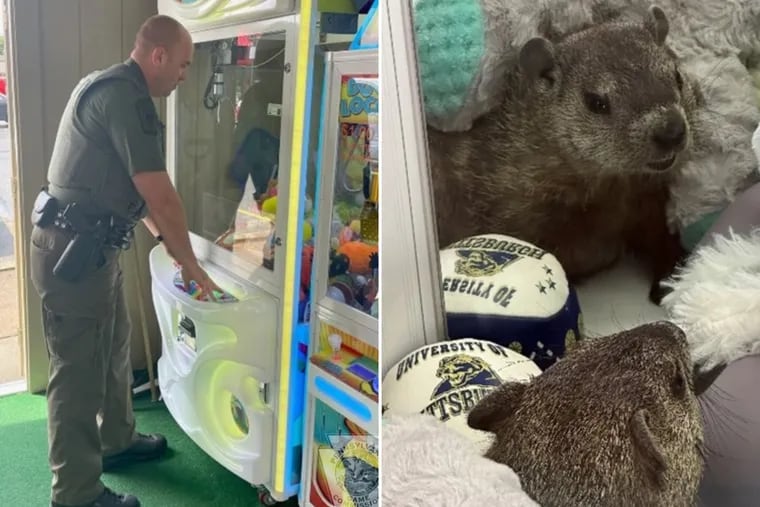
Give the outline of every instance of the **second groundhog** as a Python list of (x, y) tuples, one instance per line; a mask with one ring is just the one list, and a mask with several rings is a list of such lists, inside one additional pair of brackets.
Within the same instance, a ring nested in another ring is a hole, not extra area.
[(554, 43), (544, 38), (532, 39), (522, 48), (518, 64), (508, 76), (507, 92), (500, 107), (480, 119), (468, 132), (445, 133), (428, 128), (428, 135), (439, 236), (442, 247), (475, 234), (495, 233), (508, 234), (546, 249), (558, 258), (572, 283), (612, 265), (627, 250), (651, 266), (653, 285), (652, 300), (660, 300), (656, 292), (660, 280), (668, 276), (683, 254), (678, 235), (669, 231), (666, 215), (669, 185), (688, 156), (692, 140), (694, 113), (701, 103), (698, 89), (680, 73), (675, 54), (665, 44), (669, 28), (665, 13), (655, 5), (642, 23), (605, 22), (570, 34)]
[(525, 491), (543, 507), (694, 507), (703, 467), (703, 426), (697, 398), (715, 379), (711, 375), (693, 374), (685, 333), (671, 322), (656, 322), (642, 325), (613, 335), (585, 341), (562, 360), (528, 382), (507, 382), (480, 400), (467, 416), (470, 428), (494, 433), (495, 439), (485, 455), (488, 459), (510, 466), (518, 475)]

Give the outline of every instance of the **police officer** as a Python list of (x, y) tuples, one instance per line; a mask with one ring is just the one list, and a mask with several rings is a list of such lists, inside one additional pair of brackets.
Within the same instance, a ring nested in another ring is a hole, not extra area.
[(49, 354), (48, 413), (49, 458), (52, 474), (52, 506), (140, 506), (135, 496), (113, 493), (100, 480), (101, 473), (123, 464), (161, 457), (168, 446), (165, 437), (136, 433), (131, 401), (129, 355), (130, 326), (119, 265), (119, 251), (129, 246), (132, 229), (141, 219), (179, 264), (186, 284), (193, 279), (206, 294), (218, 288), (199, 264), (191, 248), (183, 207), (166, 171), (163, 144), (163, 130), (151, 97), (167, 97), (184, 78), (193, 54), (193, 44), (187, 30), (171, 17), (153, 16), (141, 26), (128, 61), (88, 75), (76, 86), (62, 116), (48, 172), (49, 184), (35, 202), (30, 255), (32, 280), (42, 299), (45, 337)]

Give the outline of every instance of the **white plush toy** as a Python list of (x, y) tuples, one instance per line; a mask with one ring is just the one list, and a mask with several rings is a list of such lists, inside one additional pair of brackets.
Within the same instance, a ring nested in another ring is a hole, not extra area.
[(387, 416), (382, 419), (382, 505), (397, 507), (458, 507), (468, 505), (506, 506), (515, 507), (540, 507), (522, 489), (519, 478), (511, 468), (481, 456), (471, 441), (435, 418), (428, 415), (413, 414)]
[[(670, 319), (686, 331), (691, 346), (692, 360), (699, 367), (708, 371), (720, 364), (727, 364), (750, 355), (760, 354), (760, 184), (756, 184), (737, 198), (714, 223), (686, 264), (667, 284), (672, 290), (663, 300), (663, 306)], [(760, 126), (753, 135), (752, 144), (760, 159)]]
[[(757, 91), (750, 70), (760, 59), (760, 0), (660, 0), (656, 2), (665, 11), (670, 22), (669, 44), (679, 56), (684, 70), (699, 83), (706, 102), (696, 127), (699, 140), (680, 180), (673, 187), (673, 202), (669, 212), (672, 225), (681, 229), (686, 247), (691, 248), (736, 194), (758, 180), (757, 159), (751, 149), (751, 135), (760, 120)], [(547, 33), (561, 33), (612, 17), (639, 19), (652, 2), (646, 0), (449, 0), (414, 0), (414, 16), (421, 77), (427, 120), (430, 126), (445, 131), (464, 131), (471, 127), (473, 121), (496, 106), (503, 92), (503, 78), (508, 66), (516, 62), (520, 49), (529, 39)]]

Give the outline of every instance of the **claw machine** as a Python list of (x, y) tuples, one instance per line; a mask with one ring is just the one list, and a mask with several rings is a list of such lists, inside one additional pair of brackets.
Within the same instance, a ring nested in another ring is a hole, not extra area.
[(183, 0), (158, 0), (159, 12), (179, 19), (190, 31), (194, 44), (194, 55), (185, 80), (167, 100), (166, 142), (167, 167), (184, 205), (194, 251), (204, 267), (225, 292), (215, 300), (199, 300), (192, 291), (184, 291), (176, 268), (160, 244), (150, 253), (152, 292), (162, 338), (162, 353), (158, 363), (158, 380), (163, 401), (179, 426), (199, 447), (220, 464), (260, 490), (260, 500), (267, 505), (296, 497), (300, 489), (303, 424), (310, 311), (309, 307), (311, 254), (314, 247), (314, 199), (317, 177), (311, 151), (317, 152), (311, 110), (320, 106), (311, 99), (317, 41), (316, 3), (310, 0)]
[(378, 124), (379, 82), (377, 50), (351, 44), (358, 49), (329, 53), (326, 58), (320, 149), (320, 175), (317, 239), (314, 261), (314, 292), (312, 298), (312, 328), (307, 371), (307, 400), (301, 504), (316, 507), (367, 507), (379, 504), (379, 462), (377, 437), (379, 429), (378, 364), (379, 245), (378, 230), (379, 203)]

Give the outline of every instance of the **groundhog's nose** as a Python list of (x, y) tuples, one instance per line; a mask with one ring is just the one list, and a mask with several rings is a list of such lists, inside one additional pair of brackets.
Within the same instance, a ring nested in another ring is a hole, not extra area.
[(668, 150), (681, 149), (684, 143), (686, 132), (686, 123), (681, 113), (676, 110), (669, 110), (664, 122), (653, 132), (653, 140), (658, 147), (663, 150)]

